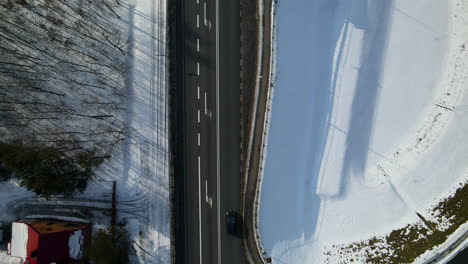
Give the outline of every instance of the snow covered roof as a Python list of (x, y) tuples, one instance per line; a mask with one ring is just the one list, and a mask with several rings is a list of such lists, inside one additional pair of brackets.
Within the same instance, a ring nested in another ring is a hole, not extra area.
[(12, 226), (12, 231), (11, 252), (11, 256), (26, 258), (27, 256), (27, 252), (28, 230), (28, 225), (23, 223), (15, 222), (14, 222)]

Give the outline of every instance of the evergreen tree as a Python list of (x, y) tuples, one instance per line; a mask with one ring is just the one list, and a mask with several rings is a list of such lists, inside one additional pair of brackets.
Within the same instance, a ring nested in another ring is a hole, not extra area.
[(60, 150), (56, 148), (46, 147), (38, 148), (27, 146), (20, 142), (16, 142), (9, 144), (0, 142), (0, 180), (16, 179), (21, 185), (33, 191), (37, 194), (47, 198), (54, 195), (63, 194), (67, 196), (76, 191), (82, 191), (86, 188), (87, 182), (92, 176), (92, 168), (98, 165), (102, 159), (95, 157), (94, 152), (84, 152), (77, 155), (77, 157), (70, 157)]

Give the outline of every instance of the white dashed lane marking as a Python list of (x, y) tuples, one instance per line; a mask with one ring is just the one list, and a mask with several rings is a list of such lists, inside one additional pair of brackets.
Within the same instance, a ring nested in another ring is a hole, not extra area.
[(204, 96), (205, 110), (205, 116), (207, 113), (207, 95), (205, 91)]

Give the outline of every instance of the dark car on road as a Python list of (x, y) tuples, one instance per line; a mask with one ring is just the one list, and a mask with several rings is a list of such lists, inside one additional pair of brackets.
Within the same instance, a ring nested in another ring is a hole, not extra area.
[(235, 211), (231, 210), (226, 213), (226, 229), (229, 234), (237, 236), (239, 235), (239, 214)]

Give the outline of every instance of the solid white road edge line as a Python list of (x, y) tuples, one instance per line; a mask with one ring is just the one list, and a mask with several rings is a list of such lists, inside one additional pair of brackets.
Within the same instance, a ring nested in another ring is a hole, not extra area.
[(200, 264), (202, 264), (202, 240), (201, 213), (201, 171), (200, 160), (200, 156), (198, 156), (198, 181), (199, 197), (198, 201), (199, 209), (199, 244), (200, 244), (199, 248), (200, 252), (199, 251)]
[(219, 5), (219, 0), (215, 0), (216, 9), (215, 15), (216, 17), (215, 24), (216, 22), (216, 33), (215, 31), (216, 37), (216, 130), (217, 152), (217, 191), (216, 189), (217, 195), (217, 217), (218, 253), (218, 264), (221, 264), (221, 242), (220, 213), (221, 215), (220, 208), (220, 152), (219, 121), (219, 64)]

